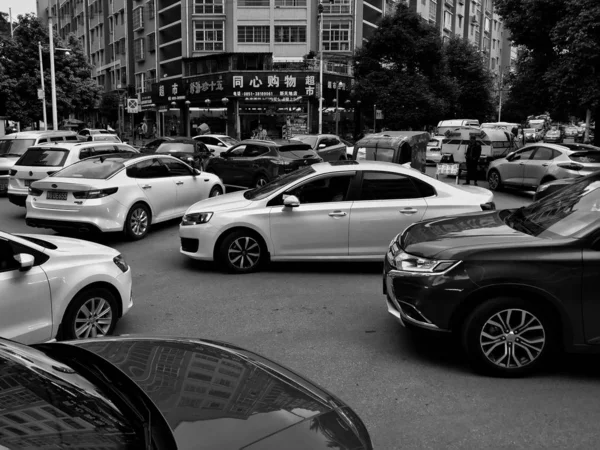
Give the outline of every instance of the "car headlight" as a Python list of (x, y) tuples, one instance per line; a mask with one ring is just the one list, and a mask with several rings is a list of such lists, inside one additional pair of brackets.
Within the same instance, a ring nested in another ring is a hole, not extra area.
[(277, 159), (274, 159), (272, 160), (273, 164), (277, 165), (286, 166), (292, 164), (292, 161), (281, 160)]
[(391, 265), (398, 270), (409, 272), (426, 273), (441, 273), (451, 268), (459, 263), (459, 261), (447, 260), (442, 260), (432, 259), (411, 255), (400, 249), (397, 243), (393, 243), (387, 254), (387, 259), (390, 264)]
[(123, 255), (120, 254), (114, 258), (113, 257), (113, 261), (118, 268), (124, 273), (129, 269), (129, 268), (128, 264), (123, 256)]
[(187, 214), (183, 217), (182, 224), (184, 226), (203, 224), (208, 223), (214, 214), (211, 212), (203, 212), (199, 213), (195, 213)]

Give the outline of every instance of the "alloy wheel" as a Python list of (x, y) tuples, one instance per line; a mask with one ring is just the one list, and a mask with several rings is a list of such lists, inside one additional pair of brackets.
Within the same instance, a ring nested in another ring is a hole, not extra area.
[(244, 237), (241, 237), (233, 241), (229, 247), (228, 252), (228, 258), (231, 265), (238, 269), (247, 270), (260, 262), (261, 251), (259, 243), (254, 238), (247, 236)]
[(506, 309), (496, 313), (485, 322), (480, 332), (480, 344), (482, 352), (489, 361), (495, 365), (506, 369), (521, 368), (534, 362), (541, 354), (546, 343), (546, 337), (545, 330), (540, 320), (530, 312), (522, 309)]
[(494, 190), (498, 188), (500, 182), (499, 178), (499, 174), (497, 172), (493, 172), (489, 175), (488, 182), (490, 189)]
[(221, 189), (216, 187), (212, 189), (209, 195), (209, 197), (214, 197), (222, 195)]
[(113, 321), (113, 311), (110, 303), (100, 297), (93, 297), (86, 301), (77, 312), (74, 325), (75, 329), (75, 334), (78, 339), (89, 338), (94, 338), (98, 336), (103, 336), (107, 335)]
[(130, 228), (134, 235), (138, 236), (142, 236), (146, 231), (148, 227), (148, 216), (146, 212), (143, 208), (136, 208), (132, 213), (130, 219)]

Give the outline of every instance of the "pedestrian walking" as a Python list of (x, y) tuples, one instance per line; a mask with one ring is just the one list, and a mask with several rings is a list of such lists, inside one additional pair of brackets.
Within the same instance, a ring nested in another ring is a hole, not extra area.
[(268, 135), (266, 130), (264, 130), (262, 124), (259, 124), (257, 130), (256, 129), (252, 138), (254, 139), (261, 140), (267, 140)]
[(152, 136), (153, 138), (157, 138), (158, 136), (158, 131), (156, 123), (154, 123), (152, 129)]
[(141, 136), (142, 140), (146, 138), (147, 137), (148, 129), (147, 125), (145, 121), (143, 121), (140, 126), (141, 128)]
[(482, 150), (480, 143), (477, 140), (475, 135), (471, 135), (469, 143), (466, 152), (466, 159), (467, 173), (465, 185), (469, 185), (471, 179), (475, 182), (473, 184), (477, 186), (477, 172), (478, 162), (480, 158)]

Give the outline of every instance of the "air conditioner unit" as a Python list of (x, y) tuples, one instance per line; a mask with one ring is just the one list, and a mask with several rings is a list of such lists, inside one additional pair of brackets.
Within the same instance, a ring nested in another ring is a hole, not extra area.
[(472, 15), (470, 20), (472, 24), (474, 24), (478, 23), (477, 17), (476, 15)]

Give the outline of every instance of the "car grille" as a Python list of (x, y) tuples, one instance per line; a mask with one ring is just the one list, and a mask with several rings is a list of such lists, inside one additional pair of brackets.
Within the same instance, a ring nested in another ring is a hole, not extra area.
[(191, 253), (195, 253), (198, 251), (199, 245), (199, 241), (198, 239), (188, 238), (181, 238), (181, 247), (183, 251)]

